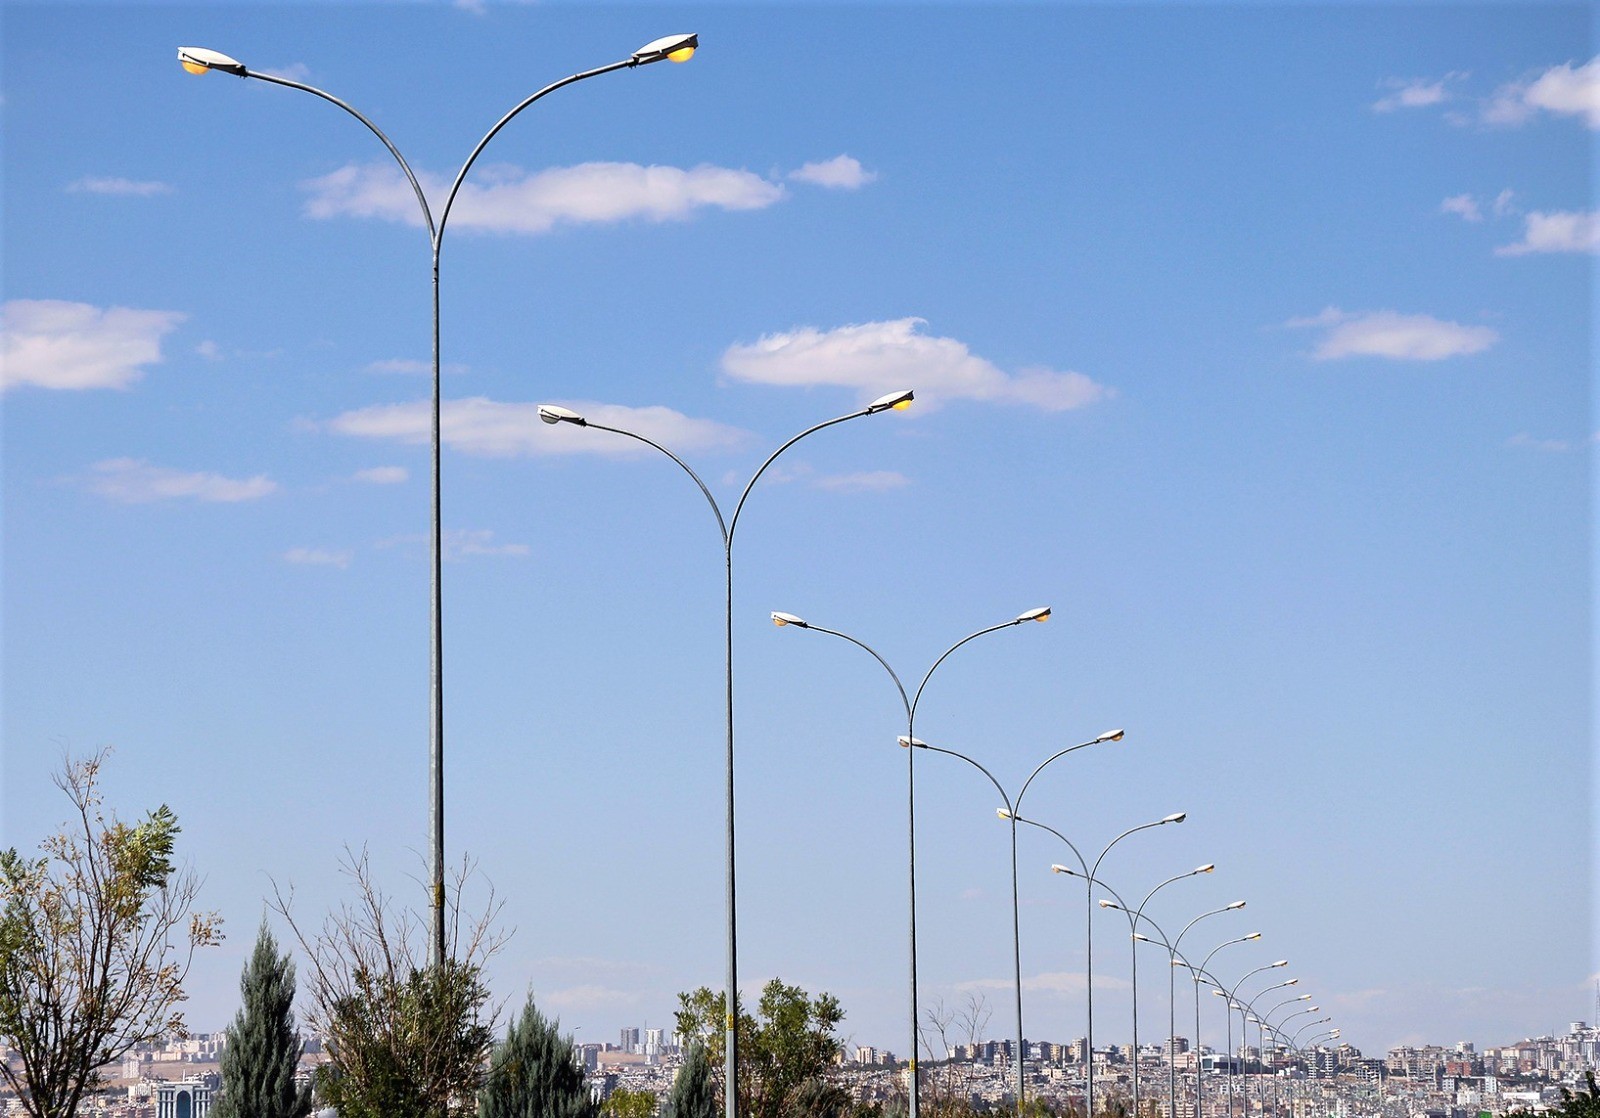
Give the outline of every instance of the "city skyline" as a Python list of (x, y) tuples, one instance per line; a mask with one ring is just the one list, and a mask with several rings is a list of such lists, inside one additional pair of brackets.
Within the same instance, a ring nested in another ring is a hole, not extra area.
[[(896, 387), (916, 389), (916, 407), (818, 434), (752, 493), (736, 571), (741, 984), (751, 996), (771, 976), (841, 997), (847, 1034), (894, 1052), (905, 1048), (904, 725), (886, 677), (860, 651), (767, 622), (783, 610), (867, 640), (909, 679), (963, 634), (1048, 604), (1055, 615), (964, 648), (931, 684), (916, 734), (981, 759), (1010, 788), (1053, 751), (1119, 726), (1128, 736), (1065, 759), (1041, 777), (1027, 809), (1093, 853), (1123, 830), (1183, 810), (1188, 820), (1119, 845), (1103, 877), (1127, 898), (1202, 862), (1218, 870), (1159, 895), (1162, 927), (1244, 898), (1185, 942), (1202, 949), (1260, 930), (1211, 968), (1231, 978), (1281, 957), (1363, 1052), (1447, 1037), (1506, 1044), (1593, 1013), (1592, 307), (1600, 67), (1584, 5), (1365, 8), (952, 7), (5, 6), (4, 784), (0, 844), (31, 849), (66, 814), (47, 777), (62, 753), (113, 745), (106, 799), (127, 817), (167, 801), (230, 939), (196, 961), (189, 1017), (198, 1032), (231, 1020), (240, 965), (276, 881), (312, 923), (342, 896), (340, 850), (366, 847), (387, 890), (418, 907), (427, 839), (426, 242), (371, 135), (306, 95), (177, 67), (178, 46), (203, 45), (344, 96), (391, 133), (433, 191), (498, 116), (537, 87), (677, 31), (701, 34), (693, 61), (624, 71), (557, 93), (506, 128), (475, 173), (443, 260), (447, 852), (475, 857), (518, 932), (491, 969), (498, 999), (532, 990), (565, 1027), (611, 1035), (682, 990), (721, 985), (720, 585), (714, 525), (672, 465), (535, 417), (547, 401), (641, 427), (689, 460), (722, 498), (786, 437)], [(986, 994), (1001, 1037), (1012, 982), (1007, 832), (979, 775), (933, 755), (918, 758), (918, 911), (923, 1005)], [(1085, 899), (1047, 836), (1021, 844), (1023, 977), (1028, 1038), (1082, 1036)], [(1127, 924), (1096, 914), (1095, 1037), (1128, 1037)], [(1140, 1023), (1165, 1021), (1165, 960), (1140, 957)]]

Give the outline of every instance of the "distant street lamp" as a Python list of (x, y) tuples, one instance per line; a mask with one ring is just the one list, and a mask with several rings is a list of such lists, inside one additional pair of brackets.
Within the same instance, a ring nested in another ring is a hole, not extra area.
[[(1154, 922), (1144, 915), (1144, 908), (1156, 893), (1172, 883), (1201, 874), (1213, 873), (1216, 865), (1208, 863), (1188, 872), (1166, 879), (1149, 891), (1137, 907), (1130, 909), (1112, 889), (1103, 882), (1095, 882), (1117, 897), (1115, 901), (1103, 900), (1099, 902), (1100, 907), (1121, 912), (1128, 918), (1131, 939), (1138, 940), (1138, 925), (1141, 920), (1147, 921), (1156, 929)], [(1131, 964), (1133, 1055), (1132, 1063), (1133, 1079), (1133, 1112), (1136, 1118), (1139, 1114), (1140, 1080), (1139, 1045), (1138, 1041), (1137, 944), (1133, 943), (1130, 950)]]
[(281, 76), (250, 70), (242, 62), (218, 51), (197, 47), (179, 47), (178, 59), (185, 72), (201, 76), (212, 70), (310, 93), (342, 109), (371, 131), (395, 159), (413, 191), (430, 238), (432, 275), (431, 528), (430, 714), (431, 906), (431, 954), (434, 967), (442, 967), (445, 959), (444, 810), (442, 597), (441, 448), (440, 250), (446, 223), (466, 175), (488, 143), (508, 123), (530, 105), (559, 88), (606, 73), (661, 61), (686, 62), (699, 46), (696, 34), (682, 34), (656, 39), (622, 60), (563, 78), (530, 95), (503, 116), (474, 147), (457, 174), (436, 221), (416, 175), (399, 150), (370, 119), (344, 101), (321, 89)]
[[(1093, 955), (1093, 886), (1099, 883), (1097, 877), (1099, 867), (1112, 848), (1132, 834), (1163, 825), (1182, 823), (1186, 818), (1186, 812), (1178, 812), (1124, 831), (1105, 846), (1091, 867), (1078, 849), (1065, 835), (1051, 827), (1030, 819), (1018, 819), (1046, 831), (1062, 841), (1072, 852), (1079, 864), (1078, 872), (1062, 864), (1052, 864), (1052, 872), (1080, 878), (1084, 881), (1086, 910), (1086, 1043), (1088, 1047), (1085, 1086), (1086, 1115), (1094, 1115)], [(1197, 870), (1183, 876), (1189, 876), (1202, 871)], [(1135, 1055), (1135, 1080), (1137, 1069)]]
[(1025, 1069), (1026, 1045), (1023, 1028), (1020, 953), (1020, 909), (1017, 868), (1017, 825), (1021, 802), (1033, 780), (1049, 765), (1072, 752), (1097, 744), (1123, 740), (1125, 733), (1123, 729), (1105, 731), (1093, 739), (1057, 751), (1036, 767), (1013, 799), (988, 769), (971, 757), (953, 750), (930, 745), (915, 739), (906, 739), (909, 745), (951, 756), (963, 761), (980, 771), (996, 789), (1006, 806), (998, 811), (999, 818), (1009, 821), (1010, 828), (1013, 940), (1017, 1039), (1015, 1059), (1016, 1103), (1020, 1114), (1025, 1098)]
[(778, 457), (807, 436), (837, 424), (890, 410), (905, 410), (915, 399), (911, 389), (885, 394), (863, 408), (809, 427), (786, 441), (764, 461), (744, 487), (730, 517), (725, 517), (721, 507), (701, 477), (675, 453), (640, 433), (595, 422), (570, 409), (548, 404), (538, 407), (540, 418), (547, 424), (565, 424), (613, 433), (645, 444), (672, 460), (698, 487), (716, 518), (724, 550), (725, 624), (725, 828), (726, 928), (725, 1043), (724, 1093), (726, 1118), (737, 1117), (737, 982), (734, 757), (733, 624), (733, 543), (740, 515), (755, 484)]
[[(1234, 1078), (1234, 1066), (1236, 1055), (1233, 1049), (1231, 1027), (1233, 1011), (1238, 1010), (1243, 1014), (1243, 1007), (1237, 1004), (1235, 998), (1238, 990), (1249, 978), (1266, 971), (1287, 966), (1288, 960), (1279, 960), (1248, 972), (1237, 981), (1232, 988), (1225, 991), (1220, 989), (1213, 993), (1225, 997), (1228, 1045), (1229, 1049), (1228, 1104), (1228, 1112), (1229, 1118), (1233, 1116)], [(1241, 1035), (1241, 1045), (1247, 1046), (1247, 1040)]]
[(771, 615), (775, 625), (819, 632), (844, 640), (866, 651), (885, 669), (899, 693), (906, 715), (906, 735), (898, 740), (907, 749), (908, 831), (908, 907), (910, 974), (910, 1043), (909, 1118), (919, 1118), (918, 1023), (916, 929), (915, 762), (917, 750), (909, 747), (915, 740), (915, 718), (920, 699), (931, 677), (950, 655), (964, 645), (980, 636), (1032, 622), (1045, 622), (1051, 615), (1050, 607), (1040, 607), (1025, 612), (1010, 620), (978, 630), (958, 641), (937, 658), (924, 675), (915, 692), (910, 696), (898, 675), (880, 653), (862, 641), (848, 634), (810, 623), (794, 614), (774, 611)]
[(1195, 1065), (1196, 1107), (1195, 1118), (1203, 1118), (1202, 1096), (1203, 1084), (1200, 1054), (1201, 1012), (1200, 985), (1203, 978), (1210, 981), (1216, 988), (1215, 992), (1222, 992), (1224, 988), (1212, 978), (1206, 969), (1212, 957), (1223, 948), (1231, 945), (1259, 940), (1262, 933), (1254, 932), (1244, 936), (1226, 941), (1207, 954), (1198, 966), (1192, 966), (1185, 960), (1174, 960), (1177, 964), (1189, 968), (1194, 984), (1195, 1019)]

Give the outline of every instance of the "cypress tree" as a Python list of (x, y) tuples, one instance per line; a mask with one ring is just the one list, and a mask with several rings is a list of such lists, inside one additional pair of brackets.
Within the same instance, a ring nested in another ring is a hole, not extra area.
[(704, 1045), (698, 1043), (691, 1046), (675, 1078), (664, 1109), (665, 1118), (717, 1118), (720, 1112), (711, 1076), (711, 1065)]
[(292, 1004), (296, 987), (294, 965), (287, 954), (280, 955), (277, 944), (263, 920), (252, 956), (241, 976), (242, 1005), (229, 1032), (228, 1042), (221, 1059), (222, 1095), (212, 1110), (213, 1118), (306, 1118), (312, 1108), (311, 1086), (296, 1088), (294, 1078), (302, 1045), (293, 1023)]
[(488, 1077), (478, 1099), (478, 1118), (597, 1118), (600, 1107), (592, 1098), (583, 1070), (575, 1061), (571, 1039), (560, 1037), (557, 1022), (546, 1019), (529, 998), (518, 1020), (509, 1025), (506, 1037), (492, 1052)]

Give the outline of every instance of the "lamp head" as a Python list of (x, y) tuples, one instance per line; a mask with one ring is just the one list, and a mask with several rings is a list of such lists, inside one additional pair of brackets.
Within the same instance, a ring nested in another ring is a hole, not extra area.
[(778, 627), (793, 626), (804, 629), (809, 627), (808, 623), (798, 616), (788, 613), (773, 611), (771, 617), (774, 625)]
[(635, 51), (632, 56), (631, 65), (647, 64), (665, 59), (678, 63), (684, 62), (691, 58), (698, 46), (698, 34), (678, 34), (656, 39)]
[(1288, 960), (1284, 959), (1273, 962), (1269, 967), (1276, 968), (1284, 967), (1288, 965)]
[(1286, 986), (1290, 986), (1298, 984), (1298, 978), (1294, 978), (1286, 981), (1281, 985)]
[(1244, 937), (1245, 940), (1250, 941), (1259, 940), (1261, 937), (1261, 933), (1257, 932), (1253, 932)]
[(1120, 728), (1107, 731), (1097, 736), (1094, 740), (1096, 744), (1106, 742), (1122, 741), (1125, 736), (1125, 731)]
[(1133, 933), (1132, 938), (1137, 941), (1149, 943), (1152, 942), (1148, 937), (1141, 933)]
[(1069, 876), (1078, 876), (1074, 871), (1065, 865), (1057, 864), (1052, 864), (1051, 869), (1053, 873), (1065, 874)]
[(216, 70), (242, 77), (248, 76), (244, 65), (237, 60), (220, 52), (198, 47), (179, 47), (178, 58), (184, 70), (192, 74), (201, 75), (210, 70)]
[(1165, 816), (1159, 821), (1161, 824), (1176, 823), (1181, 823), (1185, 821), (1186, 817), (1186, 812), (1179, 812)]
[(1208, 874), (1214, 872), (1216, 866), (1212, 863), (1208, 863), (1198, 867), (1192, 872), (1195, 874), (1206, 873)]
[(550, 404), (542, 404), (537, 408), (539, 417), (544, 423), (553, 425), (564, 422), (580, 426), (587, 426), (587, 421), (583, 416), (573, 410)]
[(1111, 909), (1120, 908), (1115, 904), (1116, 903), (1106, 899), (1101, 899), (1098, 903), (1100, 908)]
[(865, 410), (867, 414), (874, 414), (887, 410), (904, 410), (910, 407), (914, 399), (914, 392), (908, 389), (890, 393), (880, 397), (869, 404)]
[(1028, 610), (1015, 618), (1013, 624), (1019, 624), (1030, 621), (1043, 622), (1049, 619), (1052, 611), (1050, 607), (1046, 606)]
[(926, 749), (928, 744), (921, 740), (902, 735), (897, 738), (898, 744), (903, 748), (913, 747)]
[(1246, 907), (1246, 901), (1241, 900), (1230, 903), (1224, 910), (1237, 910)]

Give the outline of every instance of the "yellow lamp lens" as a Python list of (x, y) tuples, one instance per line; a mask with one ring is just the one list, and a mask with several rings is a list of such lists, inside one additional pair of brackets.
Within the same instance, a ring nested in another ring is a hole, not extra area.
[(184, 70), (191, 74), (202, 75), (208, 72), (209, 68), (204, 64), (189, 60), (183, 60), (181, 64)]
[(694, 55), (696, 48), (691, 45), (669, 53), (666, 57), (671, 61), (677, 63), (687, 62)]
[(907, 399), (896, 402), (891, 406), (895, 410), (904, 410), (908, 408), (912, 405), (913, 401), (912, 399)]

